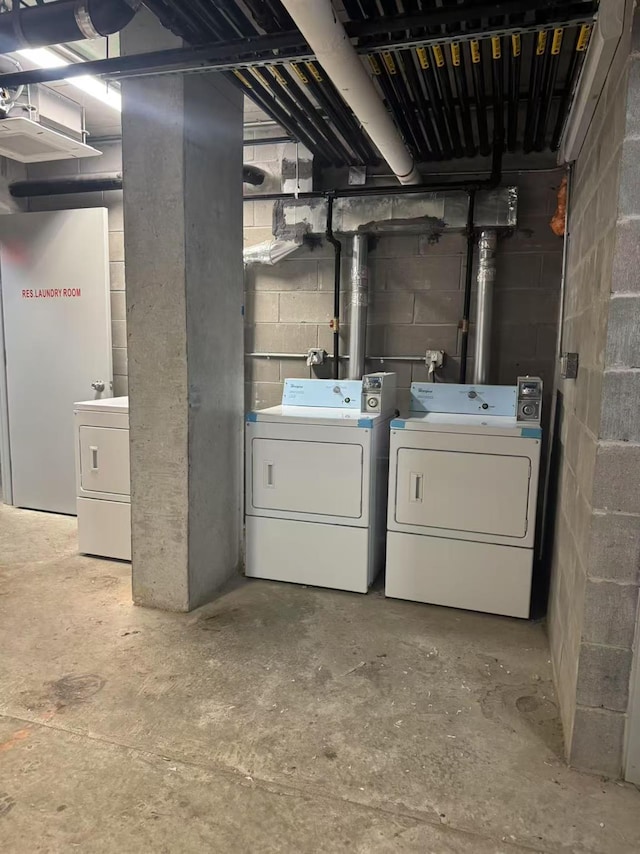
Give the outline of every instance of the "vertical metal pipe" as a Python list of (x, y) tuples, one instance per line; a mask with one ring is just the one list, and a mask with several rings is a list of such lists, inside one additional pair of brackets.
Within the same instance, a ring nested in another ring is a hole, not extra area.
[(334, 247), (334, 314), (331, 325), (333, 332), (333, 378), (338, 380), (340, 369), (340, 296), (341, 274), (341, 260), (342, 244), (335, 236), (333, 232), (333, 216), (334, 194), (329, 194), (327, 200), (327, 208), (326, 239)]
[(368, 239), (366, 234), (357, 234), (353, 236), (352, 249), (352, 257), (350, 281), (351, 292), (350, 303), (350, 329), (348, 379), (360, 379), (365, 373), (365, 350), (368, 306), (369, 298), (368, 255)]
[(489, 379), (490, 355), (492, 324), (493, 292), (496, 272), (495, 261), (495, 256), (497, 241), (497, 231), (489, 229), (481, 231), (478, 244), (479, 248), (477, 283), (477, 306), (474, 367), (474, 383), (479, 384), (487, 383)]
[(469, 333), (469, 324), (472, 293), (473, 259), (475, 235), (474, 228), (475, 206), (475, 190), (470, 190), (468, 196), (468, 205), (466, 235), (466, 263), (463, 314), (460, 326), (461, 332), (460, 358), (459, 383), (466, 383)]

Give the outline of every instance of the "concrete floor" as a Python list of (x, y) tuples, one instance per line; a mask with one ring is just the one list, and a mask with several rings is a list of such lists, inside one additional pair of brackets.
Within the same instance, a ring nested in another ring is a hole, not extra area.
[(630, 854), (640, 852), (640, 793), (634, 788), (571, 771), (565, 767), (545, 634), (542, 625), (386, 600), (379, 591), (363, 596), (255, 581), (239, 582), (211, 605), (187, 616), (137, 609), (130, 602), (130, 566), (76, 555), (75, 520), (0, 507), (0, 847), (3, 852), (324, 852), (410, 852), (449, 854), (537, 851)]

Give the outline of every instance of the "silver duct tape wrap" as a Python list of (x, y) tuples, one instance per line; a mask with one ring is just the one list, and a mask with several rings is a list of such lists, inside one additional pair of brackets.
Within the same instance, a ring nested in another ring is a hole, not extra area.
[(368, 241), (368, 236), (364, 234), (356, 234), (353, 239), (350, 280), (351, 288), (351, 302), (348, 375), (348, 379), (360, 379), (365, 371), (365, 357), (367, 318), (369, 298)]
[(474, 383), (479, 384), (489, 383), (490, 357), (494, 286), (496, 274), (496, 259), (497, 234), (495, 230), (483, 230), (480, 234), (478, 244), (479, 250), (477, 280), (477, 305), (475, 351), (474, 366)]
[(302, 244), (298, 241), (276, 240), (267, 241), (244, 249), (243, 254), (243, 262), (245, 266), (259, 264), (273, 266), (300, 248)]
[[(461, 191), (408, 195), (337, 198), (334, 203), (333, 231), (337, 233), (346, 234), (368, 233), (373, 234), (431, 234), (435, 236), (443, 231), (461, 231), (467, 227), (468, 194)], [(303, 230), (307, 233), (322, 235), (326, 228), (327, 203), (324, 198), (300, 200), (287, 200), (278, 202), (275, 233), (278, 238), (289, 239)], [(504, 187), (477, 193), (475, 207), (475, 226), (481, 228), (514, 228), (517, 224), (517, 212), (518, 194), (517, 187)]]

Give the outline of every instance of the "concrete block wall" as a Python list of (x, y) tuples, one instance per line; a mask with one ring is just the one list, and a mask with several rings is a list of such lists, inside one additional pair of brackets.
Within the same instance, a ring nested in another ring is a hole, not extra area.
[(612, 776), (621, 776), (629, 696), (630, 669), (635, 636), (640, 562), (640, 434), (637, 424), (637, 403), (640, 386), (637, 330), (640, 317), (640, 283), (638, 261), (640, 209), (640, 186), (637, 167), (640, 144), (637, 105), (640, 94), (640, 55), (630, 54), (628, 33), (614, 62), (583, 150), (576, 164), (570, 204), (570, 228), (563, 349), (580, 353), (578, 380), (561, 382), (559, 393), (561, 416), (559, 486), (549, 619), (552, 654), (569, 761), (576, 766)]
[[(397, 371), (401, 405), (407, 404), (410, 382), (427, 379), (424, 363), (387, 360), (391, 356), (419, 355), (429, 349), (445, 349), (447, 357), (442, 379), (457, 382), (460, 351), (459, 321), (461, 317), (465, 272), (466, 241), (462, 234), (446, 233), (435, 244), (425, 236), (385, 236), (377, 239), (370, 253), (370, 302), (366, 353), (387, 358), (384, 362), (368, 361), (368, 369)], [(506, 174), (503, 182), (519, 186), (518, 227), (514, 234), (502, 236), (498, 250), (495, 304), (495, 326), (491, 378), (495, 383), (513, 383), (519, 374), (541, 374), (550, 391), (553, 378), (563, 240), (554, 236), (549, 227), (562, 172), (554, 171)], [(274, 267), (258, 266), (248, 268), (245, 278), (246, 353), (261, 351), (300, 353), (318, 345), (332, 352), (332, 334), (329, 324), (333, 314), (333, 248), (325, 243), (312, 250), (304, 248)], [(261, 408), (279, 403), (283, 378), (311, 375), (303, 360), (247, 358), (246, 371), (246, 408)], [(271, 236), (272, 204), (253, 200), (244, 204), (244, 245), (262, 242)], [(350, 246), (346, 239), (343, 248), (341, 331), (342, 353), (348, 349)], [(278, 167), (276, 146), (267, 162), (264, 152), (255, 148), (255, 163), (273, 174)], [(318, 374), (330, 376), (330, 364)], [(474, 352), (472, 327), (470, 353)]]
[[(125, 290), (124, 255), (123, 192), (114, 190), (105, 192), (33, 197), (29, 199), (28, 210), (38, 211), (64, 210), (91, 207), (106, 207), (108, 211), (111, 293), (112, 345), (114, 384), (114, 396), (128, 395), (128, 383)], [(104, 154), (96, 157), (29, 164), (26, 177), (34, 180), (82, 174), (87, 175), (107, 172), (122, 171), (122, 144), (118, 141), (107, 144), (96, 145)]]

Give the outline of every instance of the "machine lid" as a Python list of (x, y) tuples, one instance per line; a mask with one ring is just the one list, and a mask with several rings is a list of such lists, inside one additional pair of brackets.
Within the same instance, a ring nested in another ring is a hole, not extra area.
[(246, 417), (247, 422), (291, 423), (330, 426), (371, 428), (384, 417), (380, 414), (361, 412), (358, 404), (358, 410), (334, 408), (299, 406), (280, 405), (261, 410), (248, 413)]
[(85, 411), (114, 412), (127, 414), (129, 410), (129, 400), (127, 395), (120, 397), (107, 398), (78, 402), (74, 403), (74, 410)]
[(536, 426), (532, 427), (518, 423), (516, 417), (481, 415), (465, 415), (448, 413), (431, 412), (422, 414), (411, 413), (405, 418), (397, 418), (392, 420), (391, 429), (421, 430), (427, 431), (487, 435), (486, 434), (538, 439), (543, 436), (540, 428)]

